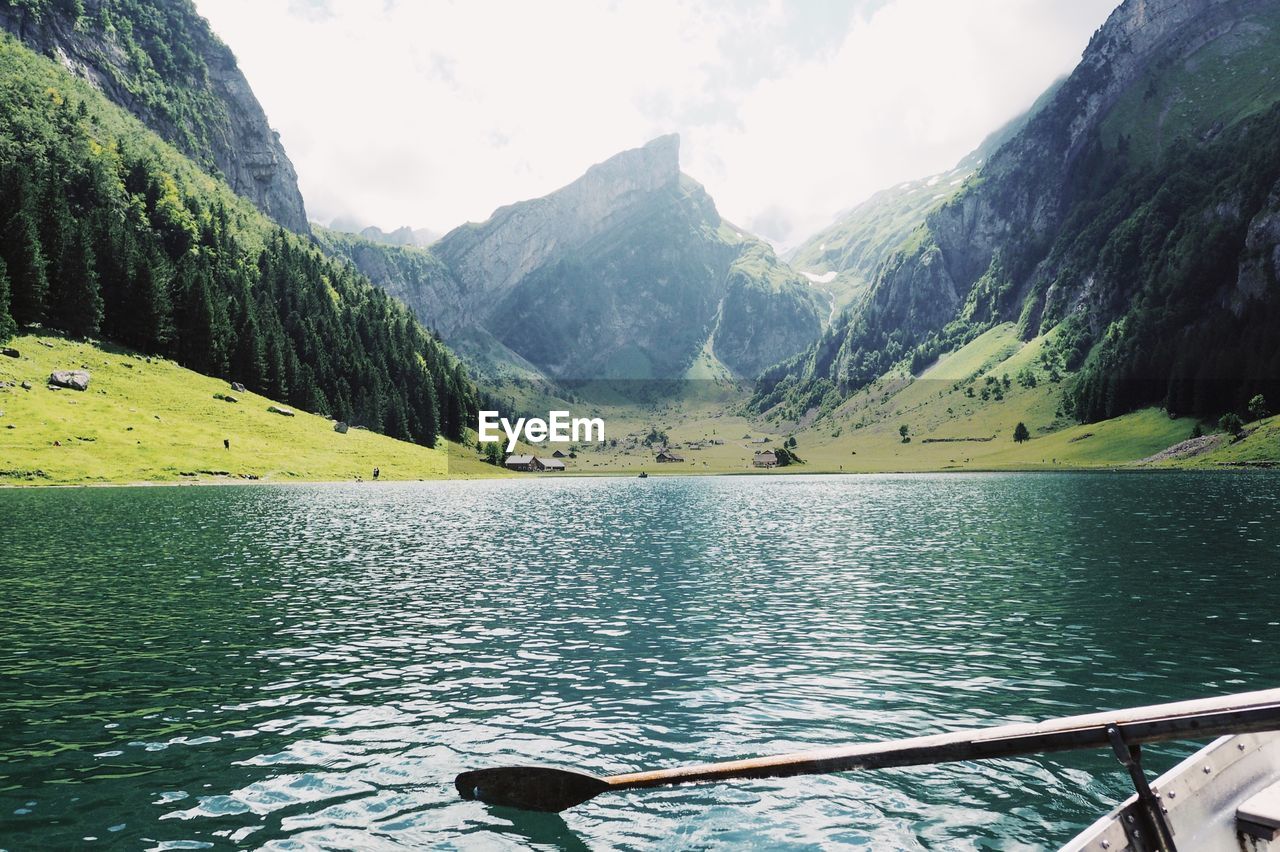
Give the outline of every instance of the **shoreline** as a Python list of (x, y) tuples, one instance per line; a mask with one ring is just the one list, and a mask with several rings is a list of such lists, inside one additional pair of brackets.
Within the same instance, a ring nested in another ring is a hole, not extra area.
[[(391, 479), (334, 479), (246, 480), (238, 479), (142, 480), (122, 482), (0, 482), (0, 490), (20, 490), (118, 488), (278, 487), (326, 485), (360, 485), (379, 486), (421, 483), (482, 481), (552, 481), (566, 479), (639, 479), (639, 472), (575, 472), (560, 474), (535, 474), (523, 477), (514, 474), (474, 475), (451, 477)], [(827, 477), (972, 475), (1007, 474), (1073, 474), (1096, 473), (1123, 474), (1162, 474), (1186, 472), (1206, 474), (1270, 471), (1280, 470), (1280, 462), (1222, 464), (1211, 466), (1074, 466), (1001, 468), (987, 467), (912, 470), (900, 469), (845, 471), (818, 470), (781, 473), (777, 471), (648, 472), (648, 478), (782, 477), (815, 476)]]

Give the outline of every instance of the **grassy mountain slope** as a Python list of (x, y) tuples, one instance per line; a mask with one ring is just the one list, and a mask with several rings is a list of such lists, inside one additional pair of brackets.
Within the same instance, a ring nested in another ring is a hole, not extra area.
[[(1280, 55), (1280, 9), (1263, 5), (1238, 18), (1225, 8), (1218, 18), (1208, 17), (1202, 26), (1177, 33), (1158, 58), (1144, 69), (1116, 100), (1099, 127), (1103, 148), (1141, 162), (1157, 162), (1182, 142), (1208, 140), (1250, 116), (1266, 111), (1277, 100), (1280, 72), (1274, 59)], [(1214, 27), (1224, 30), (1214, 35)]]
[[(1188, 437), (1195, 423), (1189, 419), (1173, 420), (1153, 409), (1098, 424), (1080, 426), (1062, 412), (1062, 386), (1070, 377), (1061, 372), (1052, 336), (1023, 342), (1012, 324), (1001, 324), (944, 358), (917, 377), (899, 368), (873, 382), (810, 427), (802, 455), (816, 465), (842, 465), (845, 470), (905, 470), (1059, 468), (1121, 465), (1138, 461)], [(1032, 439), (1020, 445), (1012, 439), (1016, 424), (1026, 423)], [(906, 424), (910, 441), (903, 443), (900, 428)]]
[(474, 413), (475, 390), (454, 358), (399, 305), (348, 266), (328, 260), (304, 238), (285, 231), (84, 82), (5, 35), (0, 38), (0, 250), (10, 297), (0, 304), (0, 326), (7, 315), (24, 325), (44, 324), (83, 337), (100, 337), (174, 359), (199, 372), (234, 380), (296, 407), (325, 413), (396, 436), (431, 444), (439, 434), (459, 438)]
[(927, 214), (925, 224), (884, 261), (864, 299), (806, 354), (765, 374), (753, 405), (797, 419), (810, 409), (830, 409), (899, 364), (915, 373), (1001, 322), (1014, 322), (1024, 340), (1059, 331), (1075, 381), (1070, 388), (1070, 413), (1089, 422), (1152, 405), (1209, 416), (1241, 407), (1255, 392), (1280, 395), (1280, 288), (1274, 251), (1280, 238), (1280, 7), (1257, 0), (1128, 0), (1095, 36), (1078, 67), (1025, 126), (1004, 143), (958, 193)]
[[(96, 484), (144, 482), (283, 482), (369, 479), (374, 466), (381, 468), (381, 478), (392, 480), (497, 475), (500, 471), (476, 461), (472, 451), (442, 441), (435, 450), (356, 428), (339, 435), (329, 419), (300, 411), (292, 418), (268, 412), (274, 401), (256, 394), (232, 392), (226, 382), (200, 375), (160, 358), (150, 358), (113, 346), (83, 343), (43, 334), (20, 337), (8, 344), (21, 352), (21, 359), (0, 358), (0, 484)], [(88, 368), (92, 378), (87, 392), (48, 390), (45, 385), (52, 370)], [(235, 397), (235, 404), (214, 398), (216, 393)]]
[[(1065, 391), (1076, 378), (1064, 365), (1065, 343), (1059, 331), (1024, 341), (1014, 323), (996, 325), (917, 375), (898, 367), (833, 408), (803, 425), (775, 423), (771, 431), (800, 435), (800, 454), (808, 464), (801, 470), (887, 471), (963, 470), (1191, 467), (1214, 468), (1245, 462), (1252, 464), (1280, 462), (1280, 418), (1253, 425), (1254, 432), (1236, 444), (1210, 424), (1201, 424), (1211, 449), (1195, 456), (1150, 459), (1190, 438), (1198, 425), (1195, 417), (1173, 416), (1153, 406), (1094, 423), (1078, 423), (1066, 410)], [(1020, 444), (1012, 439), (1018, 422), (1027, 425), (1030, 439)], [(903, 442), (900, 428), (906, 425), (910, 442)]]

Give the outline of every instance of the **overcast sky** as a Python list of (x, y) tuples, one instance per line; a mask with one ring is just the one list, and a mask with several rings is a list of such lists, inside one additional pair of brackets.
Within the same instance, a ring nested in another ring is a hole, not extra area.
[(831, 221), (835, 214), (885, 186), (948, 169), (995, 128), (1024, 109), (1058, 76), (1069, 71), (1118, 0), (613, 0), (477, 2), (437, 0), (196, 0), (197, 6), (234, 52), (297, 168), (311, 219), (324, 223), (341, 216), (391, 229), (404, 224), (444, 232), (463, 222), (484, 220), (499, 205), (544, 194), (574, 179), (590, 165), (670, 131), (682, 134), (681, 168), (708, 187), (724, 217), (782, 245), (792, 245)]

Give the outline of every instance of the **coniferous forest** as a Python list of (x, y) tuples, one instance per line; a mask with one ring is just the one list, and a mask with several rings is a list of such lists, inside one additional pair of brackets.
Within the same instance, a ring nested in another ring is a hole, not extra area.
[(267, 396), (400, 438), (433, 446), (439, 436), (458, 438), (474, 414), (477, 392), (457, 360), (401, 306), (347, 265), (325, 257), (307, 238), (283, 230), (94, 91), (4, 35), (0, 51), (0, 340), (25, 327), (55, 328), (75, 337), (103, 339), (174, 360), (199, 372), (236, 381)]

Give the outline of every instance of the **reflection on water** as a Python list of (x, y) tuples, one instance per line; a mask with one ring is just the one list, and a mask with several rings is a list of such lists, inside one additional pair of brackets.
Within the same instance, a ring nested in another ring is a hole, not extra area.
[[(459, 770), (525, 760), (568, 765), (604, 773), (899, 736), (1280, 685), (1279, 477), (1270, 474), (1042, 475), (573, 480), (399, 485), (0, 492), (0, 847), (17, 850), (103, 844), (125, 848), (408, 848), (430, 846), (608, 848), (871, 845), (886, 849), (1039, 847), (1064, 840), (1127, 792), (1124, 774), (1103, 755), (1089, 754), (609, 795), (561, 816), (525, 814), (458, 800), (450, 782)], [(1156, 769), (1190, 750), (1181, 745), (1155, 754)]]

